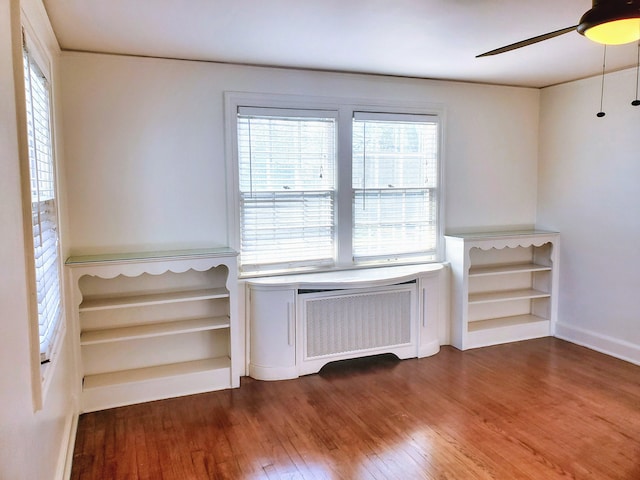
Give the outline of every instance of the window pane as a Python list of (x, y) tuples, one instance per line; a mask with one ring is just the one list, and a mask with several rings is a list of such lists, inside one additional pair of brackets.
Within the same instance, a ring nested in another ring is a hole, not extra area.
[(433, 188), (437, 186), (438, 124), (434, 122), (426, 123), (378, 121), (353, 121), (353, 171), (352, 184), (355, 189), (376, 188)]
[(362, 260), (383, 257), (387, 259), (399, 259), (409, 256), (416, 256), (417, 252), (427, 252), (428, 256), (420, 255), (421, 259), (431, 260), (435, 258), (436, 240), (436, 204), (432, 198), (434, 190), (389, 190), (364, 190), (354, 191), (354, 225), (353, 244), (354, 258)]
[(241, 201), (242, 220), (241, 251), (242, 263), (246, 269), (259, 269), (259, 265), (283, 268), (333, 262), (334, 250), (333, 234), (334, 230), (333, 205), (335, 196), (330, 192), (299, 192), (295, 193), (264, 193), (242, 196)]
[(353, 206), (353, 255), (355, 261), (374, 260), (390, 260), (408, 257), (424, 260), (435, 260), (437, 240), (438, 132), (438, 123), (425, 117), (425, 122), (394, 120), (353, 120), (353, 167), (352, 183), (354, 191)]
[(241, 265), (243, 270), (250, 271), (268, 268), (293, 268), (302, 266), (334, 263), (335, 225), (334, 212), (335, 190), (335, 118), (321, 118), (238, 115), (238, 153), (241, 220)]
[(240, 180), (240, 192), (258, 192), (292, 190), (300, 191), (307, 190), (333, 190), (335, 185), (334, 167), (335, 163), (335, 119), (284, 118), (274, 117), (242, 117), (238, 118), (238, 129)]
[(55, 199), (54, 169), (51, 134), (49, 92), (48, 82), (38, 67), (31, 59), (26, 48), (23, 54), (24, 66), (28, 146), (29, 153), (32, 223), (36, 285), (41, 362), (49, 359), (54, 339), (61, 317), (61, 292), (58, 255), (57, 210)]

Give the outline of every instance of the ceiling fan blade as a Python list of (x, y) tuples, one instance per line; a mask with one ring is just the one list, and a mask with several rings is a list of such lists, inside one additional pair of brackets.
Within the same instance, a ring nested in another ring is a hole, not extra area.
[(493, 50), (484, 53), (476, 56), (477, 58), (499, 54), (513, 50), (533, 44), (556, 37), (576, 30), (577, 25), (568, 27), (548, 33), (534, 37), (515, 43)]

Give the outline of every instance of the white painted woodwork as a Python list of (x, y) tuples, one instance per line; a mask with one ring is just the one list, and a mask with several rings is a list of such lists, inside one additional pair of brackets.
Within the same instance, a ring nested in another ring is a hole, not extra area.
[(233, 356), (238, 352), (236, 253), (228, 248), (209, 249), (114, 255), (97, 255), (68, 258), (67, 262), (73, 299), (74, 334), (82, 376), (81, 410), (85, 412), (146, 401), (239, 386), (239, 368), (243, 360)]
[(144, 325), (136, 326), (83, 331), (81, 334), (80, 345), (87, 345), (100, 343), (117, 342), (129, 339), (144, 338), (166, 335), (171, 335), (217, 329), (230, 327), (229, 316), (223, 317), (182, 320), (170, 322), (164, 322), (156, 324)]
[[(326, 364), (333, 361), (383, 353), (394, 353), (400, 358), (424, 357), (437, 353), (441, 344), (448, 343), (448, 291), (447, 287), (448, 269), (443, 264), (428, 264), (256, 278), (247, 281), (247, 295), (250, 336), (249, 375), (260, 380), (282, 380), (317, 372)], [(328, 303), (320, 307), (322, 321), (333, 323), (316, 328), (307, 322), (310, 306), (319, 301)], [(403, 310), (403, 315), (388, 310), (390, 302)], [(356, 312), (366, 307), (365, 319)], [(325, 335), (321, 340), (308, 335)], [(398, 323), (389, 323), (394, 315)], [(338, 340), (331, 335), (341, 336)], [(404, 333), (394, 330), (403, 329)]]
[(139, 306), (165, 304), (170, 303), (185, 302), (218, 298), (226, 298), (229, 294), (223, 289), (201, 289), (201, 290), (158, 293), (143, 295), (124, 295), (121, 297), (112, 298), (112, 297), (89, 299), (83, 302), (79, 308), (80, 313), (95, 310), (109, 310)]
[(462, 350), (484, 346), (552, 335), (556, 320), (557, 304), (559, 233), (533, 230), (528, 231), (470, 233), (446, 236), (446, 253), (452, 269), (451, 316), (452, 344)]
[(294, 378), (299, 377), (296, 365), (296, 342), (295, 338), (296, 324), (296, 290), (294, 285), (278, 284), (282, 277), (274, 277), (272, 283), (262, 279), (256, 283), (249, 282), (249, 299), (248, 312), (250, 325), (249, 376), (263, 380), (274, 380)]

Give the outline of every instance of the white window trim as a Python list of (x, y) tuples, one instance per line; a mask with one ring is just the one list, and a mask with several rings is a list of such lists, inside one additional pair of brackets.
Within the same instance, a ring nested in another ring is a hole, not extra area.
[[(397, 115), (438, 116), (440, 127), (439, 132), (439, 158), (438, 187), (436, 197), (438, 208), (438, 227), (435, 263), (444, 260), (444, 219), (445, 205), (443, 192), (446, 160), (445, 141), (446, 110), (443, 105), (435, 103), (427, 103), (332, 97), (327, 97), (226, 91), (224, 95), (224, 108), (227, 214), (227, 244), (234, 249), (240, 251), (240, 227), (239, 194), (237, 186), (239, 182), (236, 117), (239, 109), (262, 108), (305, 110), (336, 111), (339, 118), (353, 118), (355, 112), (374, 115), (383, 118), (385, 114)], [(338, 132), (337, 155), (341, 162), (339, 169), (350, 169), (352, 156), (351, 133), (352, 121), (338, 122)], [(350, 176), (339, 175), (337, 189), (337, 229), (342, 231), (341, 224), (351, 222), (351, 200), (343, 201), (342, 196), (351, 193)], [(337, 241), (337, 262), (330, 270), (359, 269), (377, 267), (382, 265), (355, 265), (350, 261), (343, 260), (351, 257), (352, 248), (350, 236), (342, 236)], [(254, 277), (262, 274), (240, 272), (240, 277)], [(272, 275), (275, 273), (265, 272), (264, 275)]]
[[(34, 411), (41, 410), (44, 406), (56, 367), (63, 340), (66, 334), (65, 278), (63, 274), (61, 250), (58, 246), (58, 272), (60, 284), (60, 303), (61, 313), (56, 335), (50, 349), (50, 357), (47, 363), (41, 364), (37, 299), (34, 291), (36, 282), (33, 252), (34, 248), (32, 236), (31, 215), (30, 163), (28, 148), (28, 137), (26, 127), (26, 111), (25, 84), (23, 64), (23, 42), (19, 41), (15, 46), (14, 61), (16, 98), (18, 117), (18, 129), (24, 224), (25, 256), (29, 310), (29, 342), (31, 366), (32, 399)], [(52, 71), (52, 59), (29, 19), (37, 16), (37, 12), (21, 10), (21, 29), (30, 54), (49, 83), (49, 102), (51, 106), (50, 124), (51, 128), (51, 146), (54, 159), (54, 178), (56, 205), (58, 221), (58, 237), (60, 242), (59, 190), (57, 189), (58, 169), (56, 141), (55, 114), (53, 107), (55, 100), (55, 89)]]

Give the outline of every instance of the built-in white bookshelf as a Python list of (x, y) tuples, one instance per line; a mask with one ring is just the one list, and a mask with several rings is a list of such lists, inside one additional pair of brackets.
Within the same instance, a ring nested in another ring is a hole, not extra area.
[(557, 290), (559, 234), (555, 232), (528, 230), (526, 231), (468, 233), (446, 236), (447, 259), (450, 263), (452, 274), (451, 316), (452, 326), (452, 344), (462, 350), (478, 347), (552, 335), (557, 313)]
[(244, 361), (237, 356), (237, 301), (236, 252), (226, 248), (114, 255), (96, 255), (69, 258), (66, 263), (71, 284), (74, 335), (81, 379), (81, 409), (85, 412), (140, 402), (239, 386), (239, 367)]

